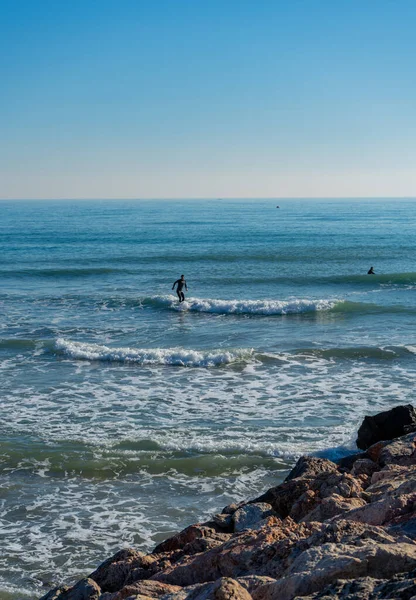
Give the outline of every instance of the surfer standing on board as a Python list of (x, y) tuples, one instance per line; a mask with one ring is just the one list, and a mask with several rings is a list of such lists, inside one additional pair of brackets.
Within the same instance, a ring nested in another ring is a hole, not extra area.
[(175, 287), (176, 284), (177, 286), (177, 293), (179, 300), (179, 302), (183, 302), (185, 299), (183, 291), (182, 290), (184, 286), (187, 292), (188, 290), (186, 280), (184, 279), (184, 275), (182, 274), (180, 279), (179, 279), (173, 284), (172, 291)]

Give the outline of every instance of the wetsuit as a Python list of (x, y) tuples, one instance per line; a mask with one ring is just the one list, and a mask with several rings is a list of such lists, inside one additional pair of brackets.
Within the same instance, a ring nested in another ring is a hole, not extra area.
[(185, 280), (179, 279), (173, 284), (172, 290), (173, 289), (174, 289), (176, 284), (177, 286), (177, 293), (179, 300), (180, 303), (186, 299), (182, 290), (184, 286), (187, 291), (187, 285)]

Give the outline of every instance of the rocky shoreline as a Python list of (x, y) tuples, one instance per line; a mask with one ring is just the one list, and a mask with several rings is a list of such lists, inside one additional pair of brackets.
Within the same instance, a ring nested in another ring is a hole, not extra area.
[(40, 600), (291, 600), (297, 598), (312, 600), (336, 598), (370, 600), (399, 598), (416, 600), (416, 410), (407, 404), (365, 419), (359, 430), (357, 445), (363, 451), (336, 462), (314, 457), (301, 457), (284, 482), (249, 502), (229, 505), (207, 522), (194, 524), (160, 544), (148, 555), (130, 548), (121, 550), (73, 587), (64, 586), (51, 590)]

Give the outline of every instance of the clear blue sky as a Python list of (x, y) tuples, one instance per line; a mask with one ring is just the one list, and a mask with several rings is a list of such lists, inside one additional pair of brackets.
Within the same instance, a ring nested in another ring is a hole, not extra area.
[(181, 197), (416, 196), (416, 2), (412, 0), (83, 0), (0, 0), (0, 198)]

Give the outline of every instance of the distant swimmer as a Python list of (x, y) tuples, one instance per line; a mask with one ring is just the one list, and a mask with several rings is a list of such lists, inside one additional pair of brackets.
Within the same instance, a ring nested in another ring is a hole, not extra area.
[(371, 266), (367, 274), (372, 275), (370, 274), (375, 274), (373, 267), (374, 266)]
[(187, 284), (184, 278), (184, 275), (182, 274), (180, 279), (179, 279), (173, 284), (172, 291), (175, 287), (176, 284), (177, 286), (177, 293), (179, 300), (179, 302), (184, 302), (185, 298), (183, 291), (182, 292), (184, 286), (187, 292), (188, 291)]

